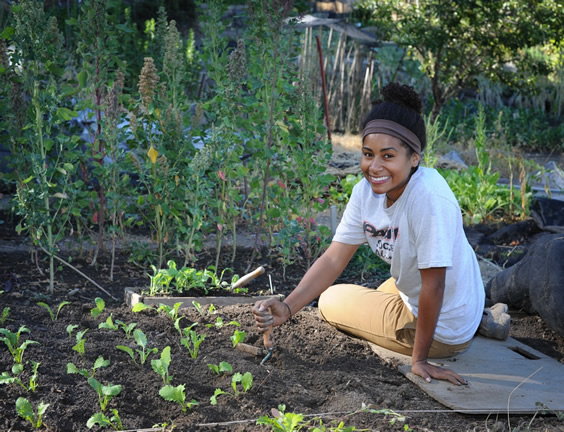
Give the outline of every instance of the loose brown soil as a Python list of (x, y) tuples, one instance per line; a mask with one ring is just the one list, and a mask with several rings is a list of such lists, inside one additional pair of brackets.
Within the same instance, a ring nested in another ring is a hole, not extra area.
[[(24, 361), (40, 361), (37, 392), (27, 392), (18, 385), (0, 385), (0, 431), (31, 431), (30, 425), (16, 415), (15, 400), (21, 396), (28, 398), (35, 408), (40, 401), (50, 404), (44, 418), (44, 431), (83, 431), (90, 416), (99, 411), (97, 395), (84, 376), (67, 374), (67, 363), (72, 362), (80, 368), (91, 368), (99, 355), (111, 361), (109, 367), (97, 370), (96, 378), (103, 383), (121, 384), (122, 392), (110, 402), (108, 410), (117, 409), (126, 430), (147, 430), (158, 424), (174, 424), (179, 431), (260, 431), (273, 429), (255, 424), (257, 418), (271, 414), (271, 410), (284, 403), (287, 412), (306, 414), (305, 421), (322, 417), (323, 425), (335, 427), (339, 422), (365, 430), (403, 430), (406, 425), (414, 431), (443, 431), (524, 430), (563, 431), (564, 422), (553, 415), (519, 416), (509, 418), (503, 413), (487, 416), (465, 415), (454, 413), (432, 399), (395, 370), (381, 362), (366, 343), (336, 331), (319, 318), (314, 304), (274, 331), (276, 346), (273, 357), (264, 365), (260, 365), (261, 358), (233, 349), (230, 338), (237, 326), (215, 327), (218, 316), (225, 322), (237, 321), (246, 333), (246, 343), (261, 347), (262, 339), (254, 327), (249, 305), (241, 305), (218, 308), (214, 314), (199, 315), (194, 308), (181, 309), (183, 328), (197, 321), (196, 332), (206, 335), (196, 360), (191, 358), (170, 318), (155, 311), (133, 313), (123, 303), (124, 287), (144, 286), (149, 280), (144, 271), (127, 262), (127, 255), (120, 255), (113, 282), (109, 280), (109, 264), (104, 254), (96, 267), (89, 266), (88, 260), (75, 258), (72, 263), (95, 280), (119, 300), (114, 301), (76, 273), (65, 268), (58, 273), (55, 294), (47, 295), (47, 275), (41, 275), (27, 253), (15, 250), (0, 252), (0, 289), (7, 291), (0, 295), (0, 312), (6, 307), (10, 308), (9, 320), (3, 327), (15, 331), (24, 324), (30, 331), (21, 338), (39, 341), (40, 345), (30, 345), (25, 352)], [(171, 373), (173, 386), (185, 384), (187, 400), (195, 399), (199, 404), (185, 413), (175, 403), (166, 401), (158, 395), (164, 381), (151, 369), (150, 360), (159, 357), (152, 355), (145, 365), (135, 365), (126, 353), (115, 349), (116, 345), (136, 346), (122, 332), (99, 329), (98, 325), (111, 315), (116, 320), (135, 324), (147, 335), (149, 347), (172, 347)], [(549, 329), (536, 317), (512, 318), (511, 336), (564, 363), (564, 339)], [(252, 388), (246, 393), (219, 396), (217, 405), (211, 405), (210, 398), (217, 388), (231, 392), (231, 375), (217, 376), (206, 365), (229, 362), (235, 372), (250, 372), (254, 379)], [(280, 266), (275, 258), (264, 255), (256, 263), (265, 265), (278, 291), (286, 295), (303, 273), (303, 268), (296, 266), (287, 269), (288, 280), (284, 283)], [(85, 353), (82, 357), (71, 348), (77, 342), (65, 331), (69, 324), (78, 325), (77, 331), (87, 329)], [(63, 308), (57, 321), (52, 323), (46, 310), (35, 304), (43, 300), (55, 309), (63, 299), (72, 302)], [(249, 251), (239, 251), (235, 265), (223, 262), (241, 276), (249, 261)], [(3, 343), (0, 347), (0, 372), (9, 371), (14, 361)], [(363, 404), (377, 410), (388, 409), (405, 416), (405, 421), (398, 420), (393, 425), (394, 415), (359, 412)], [(97, 318), (92, 318), (90, 312), (98, 295), (106, 300), (106, 310)], [(248, 287), (253, 292), (268, 289), (268, 275), (263, 275)], [(358, 273), (353, 267), (344, 277), (357, 283)], [(214, 256), (203, 254), (199, 263), (203, 267), (212, 262)], [(372, 275), (363, 283), (377, 285), (382, 275)], [(26, 363), (23, 380), (29, 379), (31, 364)], [(16, 241), (10, 233), (0, 229), (0, 236)]]

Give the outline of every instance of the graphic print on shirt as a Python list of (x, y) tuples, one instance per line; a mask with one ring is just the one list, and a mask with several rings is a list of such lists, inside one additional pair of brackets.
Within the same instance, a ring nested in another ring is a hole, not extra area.
[(364, 220), (363, 225), (363, 229), (366, 235), (376, 240), (376, 242), (369, 242), (373, 247), (375, 253), (381, 258), (390, 264), (393, 254), (394, 246), (395, 242), (399, 236), (399, 227), (388, 227), (384, 229), (378, 229), (368, 222)]

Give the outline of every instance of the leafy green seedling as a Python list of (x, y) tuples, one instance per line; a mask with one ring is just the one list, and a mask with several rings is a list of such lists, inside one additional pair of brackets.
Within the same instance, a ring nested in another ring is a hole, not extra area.
[(187, 348), (190, 354), (193, 359), (197, 359), (199, 351), (199, 347), (201, 343), (205, 340), (206, 335), (198, 335), (196, 331), (192, 330), (192, 327), (198, 323), (194, 323), (189, 327), (183, 329), (183, 334), (184, 332), (185, 337), (181, 338), (181, 344)]
[(67, 374), (79, 374), (87, 378), (94, 377), (97, 369), (108, 367), (110, 364), (110, 360), (104, 360), (103, 356), (99, 356), (96, 360), (91, 371), (87, 369), (79, 369), (71, 362), (67, 363)]
[(48, 312), (50, 316), (52, 322), (58, 321), (57, 320), (60, 312), (63, 307), (67, 305), (72, 304), (71, 303), (67, 301), (62, 301), (58, 306), (56, 312), (53, 312), (49, 305), (43, 302), (37, 302), (37, 305), (46, 309)]
[[(135, 329), (133, 333), (135, 342), (142, 348), (136, 350), (139, 355), (141, 364), (144, 365), (147, 359), (150, 354), (159, 352), (157, 348), (147, 349), (147, 339), (145, 334), (139, 329)], [(127, 353), (128, 353), (135, 363), (137, 363), (135, 357), (134, 351), (130, 348), (126, 346), (120, 345), (115, 347)]]
[(289, 413), (285, 413), (285, 405), (279, 405), (277, 409), (272, 409), (273, 418), (266, 416), (259, 417), (256, 424), (259, 425), (267, 425), (271, 426), (273, 431), (278, 432), (286, 432), (297, 431), (309, 425), (309, 423), (304, 421), (304, 416), (301, 414)]
[(69, 336), (69, 338), (72, 338), (72, 334), (75, 329), (78, 328), (78, 325), (73, 324), (70, 324), (66, 327), (66, 331)]
[[(41, 363), (32, 361), (32, 373), (29, 380), (29, 386), (26, 386), (20, 378), (16, 376), (11, 376), (10, 373), (6, 371), (0, 374), (0, 384), (8, 384), (6, 385), (16, 384), (20, 386), (27, 391), (36, 391), (38, 386), (37, 380), (38, 372), (38, 368)], [(19, 373), (13, 371), (16, 375)], [(21, 371), (18, 372), (21, 373)]]
[(98, 317), (105, 309), (105, 303), (103, 299), (99, 297), (98, 297), (94, 299), (95, 305), (95, 307), (89, 312), (91, 312), (91, 316), (94, 318)]
[(200, 303), (194, 300), (193, 302), (192, 300), (192, 304), (196, 309), (200, 315), (201, 316), (203, 316), (203, 311)]
[(208, 315), (211, 315), (216, 313), (217, 312), (217, 308), (212, 304), (210, 304), (208, 308)]
[(119, 325), (118, 324), (114, 324), (112, 314), (110, 314), (107, 318), (105, 322), (99, 324), (97, 328), (102, 329), (112, 330), (114, 331), (119, 329)]
[(220, 329), (228, 325), (232, 325), (240, 327), (240, 323), (236, 321), (230, 321), (229, 323), (225, 324), (222, 318), (222, 317), (217, 316), (216, 321), (214, 324), (207, 324), (206, 327), (214, 327), (214, 326), (218, 329)]
[(112, 415), (109, 419), (104, 413), (97, 413), (93, 415), (88, 419), (87, 423), (87, 427), (90, 429), (96, 425), (101, 426), (99, 427), (103, 428), (110, 426), (117, 431), (123, 430), (123, 425), (121, 420), (117, 409), (111, 409)]
[(222, 374), (223, 373), (232, 373), (232, 367), (230, 363), (223, 361), (217, 365), (211, 364), (207, 364), (208, 368), (218, 375)]
[(85, 329), (85, 330), (77, 332), (76, 337), (76, 339), (77, 343), (71, 348), (80, 354), (81, 356), (84, 354), (85, 350), (85, 341), (84, 336), (88, 329)]
[(187, 409), (191, 409), (199, 403), (193, 399), (186, 403), (185, 386), (182, 384), (175, 387), (171, 385), (166, 385), (160, 389), (159, 393), (165, 400), (174, 402), (178, 403), (181, 407), (183, 412), (187, 412)]
[(132, 331), (136, 327), (136, 323), (133, 323), (127, 324), (119, 320), (116, 320), (116, 324), (118, 324), (124, 332), (126, 337), (126, 339), (130, 339)]
[(246, 372), (244, 375), (240, 373), (235, 373), (232, 378), (232, 383), (233, 393), (228, 392), (218, 388), (215, 390), (214, 395), (210, 398), (210, 402), (213, 406), (217, 404), (217, 397), (221, 395), (226, 394), (234, 397), (238, 397), (239, 391), (237, 386), (240, 382), (244, 392), (247, 392), (252, 386), (253, 381), (253, 377), (250, 372)]
[(151, 360), (151, 365), (154, 371), (162, 377), (164, 383), (166, 384), (171, 382), (172, 378), (169, 374), (169, 368), (171, 361), (171, 350), (170, 346), (166, 346), (161, 353), (160, 359), (155, 359)]
[(11, 310), (10, 307), (4, 307), (2, 311), (2, 313), (0, 317), (0, 325), (5, 325), (5, 323), (9, 320), (10, 310)]
[(182, 302), (176, 302), (173, 307), (171, 307), (165, 304), (160, 303), (157, 310), (160, 314), (160, 312), (164, 312), (166, 315), (170, 317), (173, 322), (177, 320), (178, 318), (178, 314), (179, 308), (182, 304)]
[(234, 347), (236, 347), (238, 343), (243, 342), (245, 339), (246, 335), (245, 331), (243, 331), (235, 330), (233, 334), (230, 338)]
[(0, 334), (4, 334), (4, 337), (0, 337), (0, 341), (4, 342), (7, 346), (16, 364), (21, 364), (23, 361), (23, 355), (27, 347), (32, 344), (39, 344), (39, 342), (31, 340), (27, 340), (20, 345), (20, 338), (22, 333), (28, 333), (30, 332), (28, 328), (22, 325), (15, 334), (14, 333), (4, 328), (0, 328)]
[(88, 382), (91, 387), (95, 389), (98, 394), (101, 411), (105, 411), (108, 404), (112, 398), (120, 394), (122, 389), (121, 385), (114, 385), (110, 384), (106, 385), (103, 385), (97, 380), (93, 377), (88, 378)]
[(154, 310), (154, 308), (152, 306), (144, 304), (145, 303), (139, 302), (135, 304), (132, 309), (132, 312), (137, 313), (143, 311), (147, 309), (151, 309)]
[(42, 402), (40, 402), (37, 409), (37, 413), (35, 413), (31, 404), (26, 398), (19, 397), (16, 402), (16, 410), (17, 414), (25, 420), (29, 421), (34, 429), (40, 428), (42, 424), (42, 418), (46, 411), (49, 405)]

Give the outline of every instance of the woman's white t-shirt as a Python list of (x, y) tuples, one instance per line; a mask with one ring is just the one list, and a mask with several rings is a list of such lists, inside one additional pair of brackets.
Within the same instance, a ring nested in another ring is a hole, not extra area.
[(399, 199), (387, 209), (385, 195), (374, 193), (365, 178), (355, 186), (333, 240), (347, 244), (362, 244), (367, 242), (374, 252), (385, 261), (391, 264), (391, 274), (403, 300), (411, 312), (417, 317), (419, 296), (421, 288), (421, 278), (419, 270), (436, 267), (446, 267), (446, 274), (444, 298), (434, 336), (437, 341), (453, 345), (464, 343), (473, 337), (482, 317), (485, 293), (476, 256), (464, 233), (460, 208), (454, 195), (441, 175), (435, 169), (420, 167), (413, 175)]

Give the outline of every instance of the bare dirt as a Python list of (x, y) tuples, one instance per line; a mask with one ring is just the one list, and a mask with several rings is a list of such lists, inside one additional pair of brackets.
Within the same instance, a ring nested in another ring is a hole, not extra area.
[[(143, 270), (127, 262), (128, 255), (120, 255), (114, 281), (109, 280), (109, 262), (104, 254), (96, 267), (89, 266), (87, 257), (71, 261), (119, 300), (115, 301), (67, 267), (58, 272), (55, 293), (47, 295), (47, 276), (39, 273), (29, 254), (16, 247), (0, 253), (0, 306), (0, 310), (10, 307), (9, 320), (2, 326), (14, 332), (23, 324), (31, 331), (21, 339), (40, 342), (28, 346), (24, 355), (25, 368), (21, 377), (25, 384), (30, 379), (31, 361), (40, 362), (37, 392), (28, 392), (18, 385), (0, 384), (0, 430), (18, 432), (32, 430), (31, 426), (16, 415), (15, 400), (21, 396), (28, 398), (35, 408), (41, 401), (49, 404), (44, 420), (44, 431), (84, 431), (89, 418), (100, 410), (96, 393), (83, 376), (67, 373), (67, 363), (72, 362), (79, 368), (91, 369), (99, 355), (110, 360), (110, 365), (97, 371), (95, 377), (102, 383), (120, 384), (123, 391), (109, 403), (106, 415), (111, 418), (111, 409), (117, 409), (125, 430), (148, 430), (158, 424), (175, 425), (179, 431), (265, 431), (273, 428), (255, 424), (259, 417), (272, 415), (270, 410), (284, 404), (287, 412), (303, 414), (312, 427), (321, 420), (326, 427), (336, 427), (341, 421), (360, 430), (406, 430), (406, 425), (414, 431), (455, 431), (516, 430), (563, 431), (564, 421), (553, 415), (515, 416), (496, 414), (489, 416), (466, 415), (454, 413), (432, 399), (398, 372), (381, 361), (364, 342), (337, 331), (321, 320), (314, 305), (308, 307), (274, 332), (276, 347), (272, 358), (263, 365), (260, 358), (234, 349), (230, 337), (236, 329), (246, 331), (246, 344), (262, 347), (262, 337), (254, 328), (250, 305), (219, 307), (215, 313), (200, 315), (195, 308), (181, 309), (181, 328), (195, 323), (197, 332), (206, 336), (195, 360), (180, 342), (180, 336), (169, 317), (153, 310), (134, 314), (123, 303), (123, 288), (146, 286), (149, 279)], [(549, 329), (537, 316), (512, 317), (511, 336), (564, 363), (564, 338)], [(121, 330), (114, 331), (97, 328), (110, 316), (125, 323), (133, 323), (147, 335), (149, 347), (158, 347), (159, 354), (150, 356), (146, 364), (136, 366), (125, 352), (116, 349), (117, 344), (138, 348)], [(164, 400), (159, 394), (164, 380), (151, 367), (150, 360), (157, 359), (165, 346), (170, 346), (172, 355), (170, 370), (173, 386), (185, 384), (186, 400), (196, 400), (198, 404), (184, 413), (178, 404)], [(276, 257), (264, 255), (256, 262), (265, 265), (268, 272), (248, 285), (251, 292), (267, 290), (269, 273), (279, 293), (287, 294), (305, 271), (298, 265), (287, 269), (288, 280), (283, 282), (281, 269)], [(246, 393), (238, 386), (239, 395), (220, 395), (216, 406), (210, 400), (217, 388), (233, 393), (230, 374), (217, 376), (206, 365), (223, 362), (231, 363), (234, 372), (251, 372), (254, 384)], [(249, 250), (240, 250), (235, 263), (221, 263), (241, 276), (249, 261)], [(368, 275), (367, 280), (360, 282), (357, 268), (351, 267), (343, 276), (346, 280), (376, 286), (383, 275)], [(47, 311), (35, 303), (42, 300), (55, 309), (64, 300), (72, 302), (61, 310), (58, 321), (52, 322)], [(11, 371), (13, 360), (5, 345), (0, 344), (0, 372)], [(75, 332), (87, 329), (84, 356), (73, 350)], [(106, 310), (96, 319), (90, 313), (96, 297), (105, 298)], [(6, 227), (0, 226), (0, 236), (5, 245), (21, 243)], [(396, 415), (361, 411), (363, 404), (373, 410), (391, 410), (406, 419), (396, 419)], [(214, 254), (202, 254), (198, 265), (203, 268), (213, 262)], [(236, 321), (242, 326), (225, 325), (221, 328), (215, 325), (219, 317), (226, 323)], [(65, 330), (71, 324), (78, 326), (71, 339)], [(41, 260), (40, 267), (46, 269), (46, 263)], [(96, 425), (92, 430), (103, 430)]]

